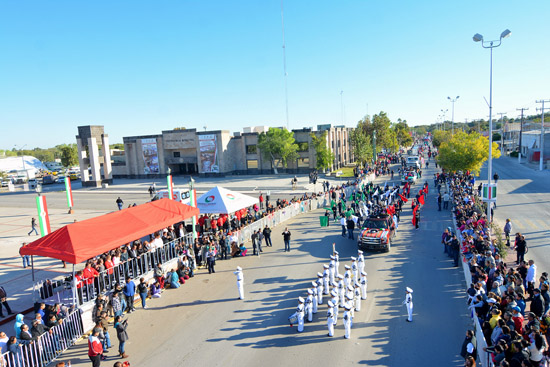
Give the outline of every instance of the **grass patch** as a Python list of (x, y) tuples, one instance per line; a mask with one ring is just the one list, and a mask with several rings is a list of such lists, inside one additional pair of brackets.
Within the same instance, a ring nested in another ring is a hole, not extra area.
[(354, 177), (353, 167), (344, 167), (340, 169), (336, 172), (341, 171), (342, 171), (342, 175), (339, 177), (345, 178), (350, 177)]

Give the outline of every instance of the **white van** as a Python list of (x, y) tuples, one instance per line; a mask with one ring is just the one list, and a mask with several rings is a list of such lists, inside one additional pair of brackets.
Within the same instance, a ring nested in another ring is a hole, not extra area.
[[(190, 201), (190, 194), (189, 190), (175, 189), (173, 191), (173, 200), (179, 201), (184, 204), (189, 205)], [(152, 201), (157, 200), (164, 198), (169, 198), (169, 191), (167, 190), (161, 190), (157, 192)]]
[(419, 156), (408, 156), (407, 159), (406, 164), (407, 162), (407, 167), (411, 167), (420, 168)]

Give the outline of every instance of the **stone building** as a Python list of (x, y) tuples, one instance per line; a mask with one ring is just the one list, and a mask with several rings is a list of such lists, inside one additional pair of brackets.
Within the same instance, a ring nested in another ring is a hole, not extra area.
[(94, 186), (99, 187), (105, 183), (112, 183), (112, 172), (111, 159), (108, 135), (104, 133), (104, 127), (99, 125), (91, 125), (87, 126), (79, 126), (76, 138), (78, 157), (81, 175), (82, 186)]

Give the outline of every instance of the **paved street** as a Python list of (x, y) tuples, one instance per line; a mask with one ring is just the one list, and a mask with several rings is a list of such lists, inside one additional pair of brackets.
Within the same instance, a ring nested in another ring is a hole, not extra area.
[[(340, 226), (319, 227), (319, 211), (300, 216), (286, 223), (293, 234), (290, 253), (284, 253), (280, 226), (274, 230), (274, 248), (265, 248), (261, 257), (248, 257), (218, 262), (216, 274), (209, 275), (202, 270), (179, 290), (165, 290), (162, 299), (149, 301), (149, 308), (130, 315), (128, 352), (132, 365), (144, 366), (225, 365), (264, 366), (305, 364), (342, 365), (363, 364), (375, 366), (409, 366), (425, 364), (428, 357), (433, 366), (458, 366), (463, 364), (458, 354), (468, 322), (465, 305), (463, 276), (442, 253), (439, 238), (442, 228), (450, 224), (449, 217), (436, 209), (435, 197), (432, 190), (423, 211), (420, 231), (412, 229), (410, 205), (406, 205), (398, 236), (390, 253), (369, 253), (366, 257), (366, 269), (369, 275), (369, 297), (355, 317), (351, 340), (344, 340), (341, 318), (333, 338), (326, 337), (326, 298), (312, 324), (306, 324), (304, 333), (299, 334), (288, 325), (287, 318), (296, 308), (298, 295), (304, 296), (306, 289), (327, 260), (334, 241), (341, 255), (340, 272), (356, 252), (356, 242), (340, 237)], [(406, 308), (401, 305), (407, 285), (414, 289), (414, 323), (405, 323)], [(64, 355), (77, 366), (87, 366), (86, 343), (81, 343)], [(245, 276), (245, 301), (237, 300), (236, 282), (232, 272), (237, 265), (243, 266)], [(114, 348), (109, 354), (117, 354)]]
[[(525, 258), (535, 260), (539, 274), (544, 271), (550, 271), (550, 259), (548, 255), (550, 240), (550, 172), (546, 170), (541, 172), (517, 163), (517, 158), (503, 157), (497, 160), (493, 160), (493, 172), (497, 172), (500, 177), (498, 184), (497, 209), (494, 214), (497, 221), (503, 228), (506, 218), (511, 218), (513, 225), (513, 233), (520, 232), (526, 236), (529, 251)], [(487, 173), (486, 166), (481, 173), (481, 177), (486, 183)], [(512, 252), (515, 258), (515, 252)]]

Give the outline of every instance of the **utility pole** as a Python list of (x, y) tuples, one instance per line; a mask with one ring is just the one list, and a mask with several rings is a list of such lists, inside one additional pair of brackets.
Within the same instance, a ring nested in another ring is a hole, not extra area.
[(344, 112), (343, 95), (343, 89), (340, 93), (341, 97), (341, 124), (344, 125)]
[(289, 120), (288, 97), (288, 86), (287, 79), (288, 73), (287, 75), (286, 54), (285, 32), (284, 25), (284, 15), (283, 0), (281, 0), (281, 10), (282, 32), (282, 37), (283, 59), (284, 76), (285, 94), (286, 117), (287, 129), (288, 130), (290, 130), (289, 125)]
[(541, 172), (544, 168), (544, 141), (545, 137), (544, 120), (544, 106), (545, 102), (550, 102), (550, 100), (538, 100), (540, 101), (536, 101), (536, 103), (541, 103), (543, 107), (535, 109), (541, 111), (541, 127), (540, 148), (540, 153), (539, 168)]
[(515, 110), (521, 111), (520, 131), (519, 140), (519, 146), (518, 163), (521, 163), (522, 147), (522, 135), (524, 116), (524, 111), (528, 110), (528, 108), (521, 108)]
[(502, 152), (504, 148), (504, 141), (503, 137), (504, 135), (503, 120), (503, 115), (507, 114), (505, 113), (498, 113), (496, 114), (500, 115), (501, 129), (501, 148), (500, 146), (501, 152)]

